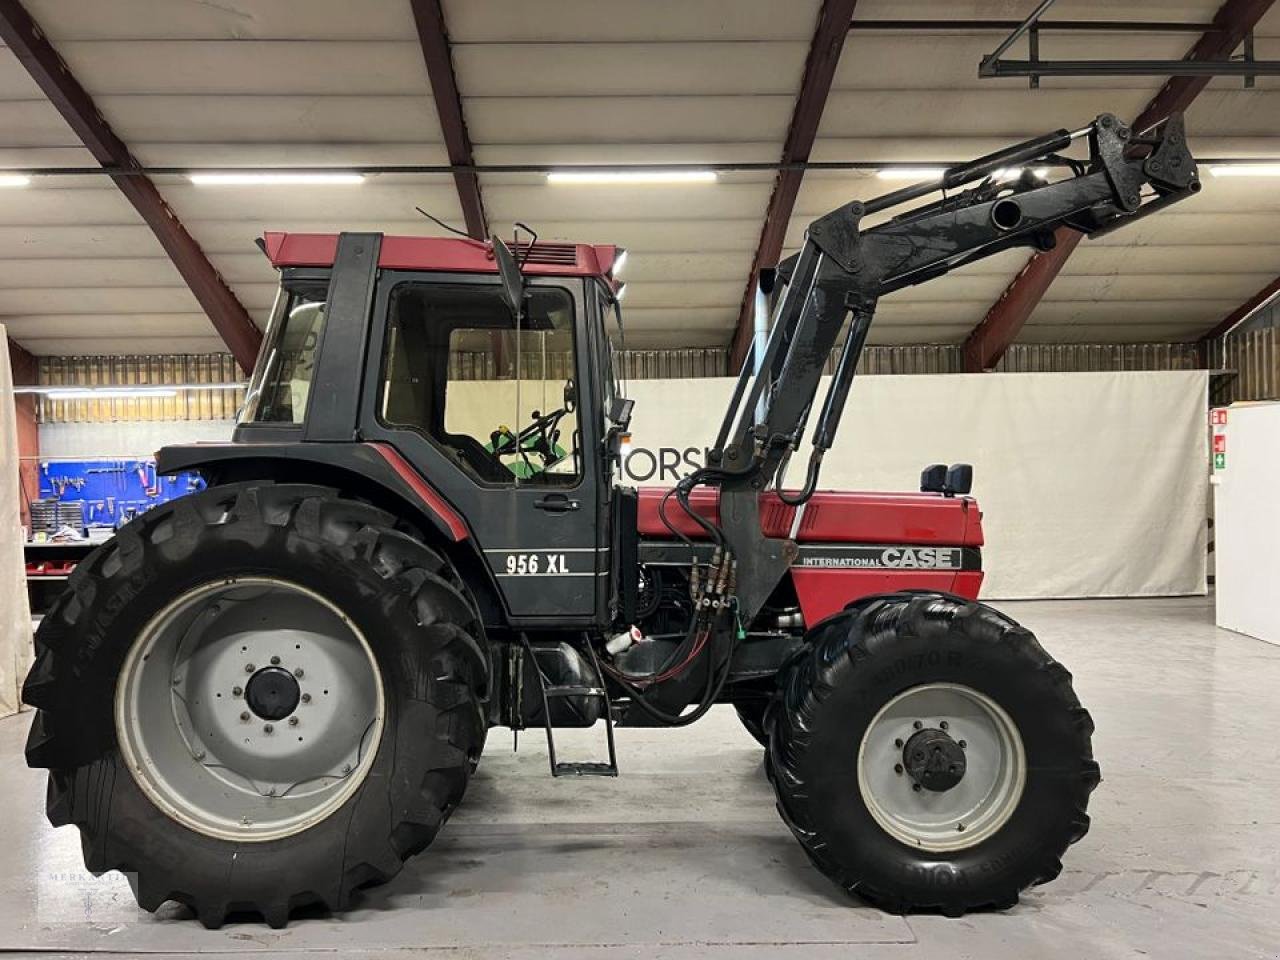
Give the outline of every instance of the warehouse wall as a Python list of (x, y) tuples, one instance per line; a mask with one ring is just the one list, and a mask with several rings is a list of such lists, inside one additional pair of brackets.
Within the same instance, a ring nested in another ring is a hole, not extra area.
[[(851, 488), (912, 489), (927, 462), (969, 460), (978, 467), (978, 492), (989, 515), (990, 597), (1145, 595), (1203, 592), (1206, 500), (1205, 371), (1146, 373), (868, 376), (857, 382), (839, 443), (828, 459), (824, 484)], [(48, 457), (141, 457), (168, 443), (227, 439), (233, 426), (230, 419), (174, 420), (123, 419), (148, 413), (145, 402), (109, 411), (90, 403), (61, 404), (52, 411), (66, 420), (42, 423), (42, 454)], [(694, 450), (694, 460), (713, 435), (733, 382), (727, 378), (633, 378), (629, 392), (638, 399), (637, 444), (667, 451), (657, 472), (632, 469), (631, 481), (669, 484), (675, 479), (673, 454)], [(1011, 352), (1010, 362), (1029, 366), (1069, 361), (1099, 365), (1188, 362), (1195, 350), (1161, 346), (1100, 348), (1069, 346)], [(944, 349), (897, 348), (870, 353), (868, 363), (919, 366), (948, 356)], [(510, 421), (510, 409), (488, 410), (501, 395), (488, 380), (454, 385), (475, 389), (475, 415), (487, 425)], [(210, 407), (161, 401), (160, 414), (201, 416)], [(651, 370), (690, 350), (650, 357)], [(91, 420), (110, 411), (122, 419)]]

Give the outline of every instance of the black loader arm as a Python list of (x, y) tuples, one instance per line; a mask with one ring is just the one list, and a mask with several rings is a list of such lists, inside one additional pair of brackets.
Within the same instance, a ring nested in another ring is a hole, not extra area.
[[(674, 492), (687, 507), (687, 491), (699, 483), (719, 486), (722, 537), (738, 563), (737, 605), (744, 620), (752, 618), (793, 559), (794, 543), (763, 536), (757, 494), (781, 480), (788, 458), (800, 446), (828, 358), (849, 315), (851, 319), (830, 386), (819, 413), (803, 487), (798, 494), (777, 493), (786, 503), (800, 506), (813, 494), (824, 454), (831, 447), (879, 298), (887, 293), (938, 277), (956, 268), (1013, 247), (1052, 248), (1055, 229), (1066, 227), (1094, 236), (1153, 213), (1200, 190), (1195, 163), (1187, 148), (1181, 114), (1172, 116), (1149, 135), (1138, 137), (1113, 116), (1105, 113), (1082, 130), (1049, 134), (950, 169), (936, 180), (910, 186), (869, 201), (848, 203), (812, 223), (800, 252), (779, 269), (790, 280), (777, 303), (763, 357), (747, 357), (707, 466)], [(944, 197), (864, 229), (861, 221), (939, 191)], [(1073, 175), (1050, 183), (1028, 169), (1038, 162), (1066, 163)], [(1088, 138), (1088, 161), (1068, 160), (1057, 155), (1079, 138)]]

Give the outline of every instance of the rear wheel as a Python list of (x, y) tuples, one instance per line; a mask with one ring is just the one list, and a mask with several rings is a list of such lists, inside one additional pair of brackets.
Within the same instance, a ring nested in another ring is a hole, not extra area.
[(768, 764), (782, 815), (816, 866), (841, 886), (893, 911), (936, 910), (955, 916), (972, 909), (1015, 904), (1021, 889), (1056, 878), (1064, 850), (1088, 831), (1087, 799), (1100, 777), (1091, 752), (1092, 721), (1073, 693), (1069, 672), (1047, 655), (1030, 632), (983, 604), (939, 593), (905, 593), (864, 599), (813, 628), (804, 649), (782, 675), (782, 696), (772, 724)]
[(250, 911), (279, 926), (294, 908), (313, 903), (342, 910), (356, 888), (390, 879), (408, 856), (426, 847), (459, 800), (484, 744), (488, 668), (474, 608), (445, 560), (397, 528), (395, 517), (322, 488), (297, 485), (244, 484), (213, 488), (145, 513), (79, 566), (37, 635), (37, 659), (23, 691), (27, 702), (39, 708), (28, 743), (28, 764), (50, 769), (48, 814), (54, 825), (76, 824), (88, 869), (125, 871), (140, 905), (151, 910), (170, 898), (188, 904), (206, 925), (218, 926), (230, 912)]

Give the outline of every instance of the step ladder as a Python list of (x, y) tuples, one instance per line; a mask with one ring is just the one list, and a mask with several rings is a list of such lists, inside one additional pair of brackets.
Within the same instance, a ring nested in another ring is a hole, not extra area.
[[(521, 633), (520, 637), (529, 662), (536, 670), (541, 693), (550, 767), (552, 776), (588, 776), (617, 777), (619, 773), (616, 755), (611, 704), (596, 653), (589, 640), (585, 642), (596, 681), (595, 685), (558, 685), (550, 683), (537, 660), (532, 647), (525, 634)], [(608, 762), (562, 762), (557, 760), (550, 705), (553, 700), (583, 697), (598, 698), (602, 701), (608, 752)]]

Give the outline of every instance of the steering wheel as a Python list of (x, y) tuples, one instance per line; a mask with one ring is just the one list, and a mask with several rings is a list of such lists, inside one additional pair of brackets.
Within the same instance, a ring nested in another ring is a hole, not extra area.
[[(532, 422), (516, 433), (504, 424), (490, 434), (491, 453), (496, 458), (515, 455), (520, 456), (531, 473), (541, 472), (564, 458), (565, 454), (557, 452), (557, 445), (560, 435), (559, 423), (571, 410), (563, 407), (545, 414), (535, 409), (532, 413)], [(540, 466), (536, 466), (528, 460), (531, 453), (540, 459)]]

